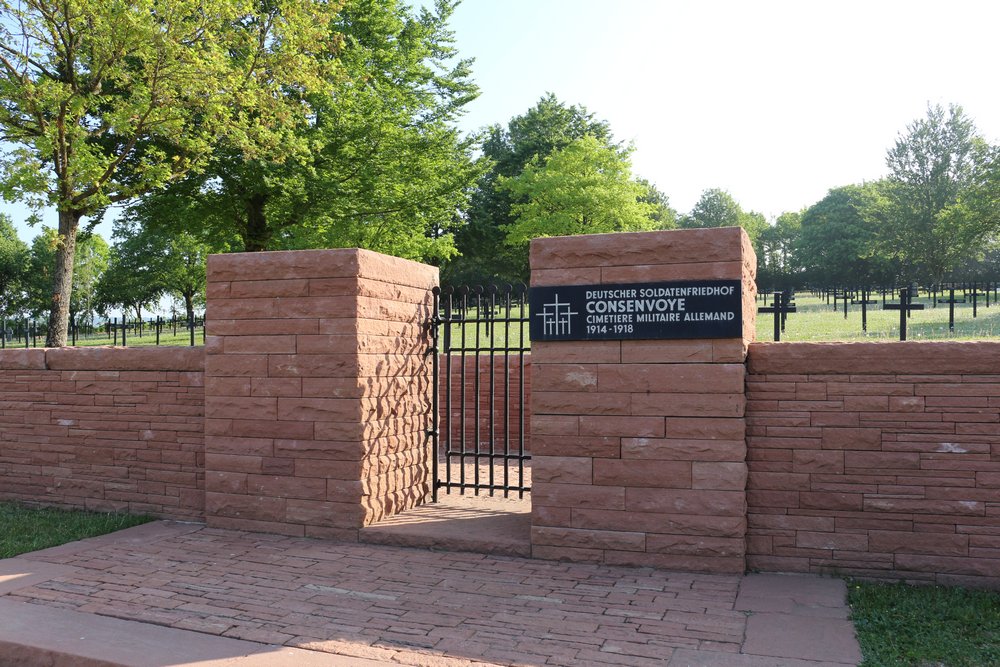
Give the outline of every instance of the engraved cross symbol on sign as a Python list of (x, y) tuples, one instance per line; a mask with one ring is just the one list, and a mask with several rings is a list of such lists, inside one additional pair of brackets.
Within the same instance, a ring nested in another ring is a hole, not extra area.
[(535, 315), (542, 318), (544, 334), (553, 336), (560, 335), (568, 335), (572, 334), (572, 317), (580, 313), (572, 310), (571, 304), (567, 302), (560, 302), (558, 293), (556, 293), (552, 302), (544, 303), (542, 312)]

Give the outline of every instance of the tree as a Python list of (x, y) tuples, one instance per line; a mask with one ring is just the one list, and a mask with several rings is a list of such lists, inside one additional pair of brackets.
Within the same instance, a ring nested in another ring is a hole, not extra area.
[(658, 210), (654, 204), (641, 200), (649, 195), (649, 188), (632, 178), (629, 156), (631, 149), (619, 150), (608, 147), (595, 137), (585, 136), (555, 151), (546, 158), (532, 160), (517, 177), (500, 179), (498, 186), (509, 192), (516, 203), (511, 208), (516, 221), (506, 227), (508, 245), (525, 248), (533, 237), (650, 230), (658, 226), (653, 216)]
[(206, 278), (206, 266), (209, 253), (208, 247), (191, 234), (182, 232), (169, 238), (159, 266), (160, 279), (167, 293), (173, 295), (184, 303), (187, 320), (193, 322), (195, 306), (205, 303)]
[(480, 162), (484, 172), (479, 178), (472, 193), (464, 224), (456, 231), (456, 244), (460, 255), (443, 266), (444, 279), (453, 282), (473, 282), (497, 280), (524, 280), (528, 271), (527, 253), (524, 248), (505, 244), (506, 228), (516, 220), (511, 208), (518, 202), (510, 191), (498, 186), (500, 180), (517, 177), (533, 159), (542, 160), (554, 152), (585, 136), (592, 136), (609, 149), (615, 147), (608, 123), (597, 119), (582, 106), (568, 106), (549, 93), (524, 114), (512, 118), (506, 126), (494, 125), (486, 131)]
[(676, 228), (678, 216), (676, 211), (669, 204), (669, 199), (663, 192), (658, 189), (654, 183), (642, 178), (638, 178), (637, 182), (645, 188), (646, 192), (639, 200), (651, 204), (655, 207), (651, 217), (656, 223), (656, 228), (665, 230)]
[(116, 240), (111, 250), (109, 264), (99, 283), (97, 291), (97, 301), (102, 311), (120, 307), (125, 312), (132, 311), (137, 319), (142, 319), (142, 310), (151, 306), (158, 301), (164, 291), (157, 268), (161, 250), (154, 245), (148, 237), (137, 233), (137, 229), (126, 222), (119, 221), (116, 225), (114, 236)]
[(800, 270), (794, 250), (801, 234), (801, 221), (802, 213), (794, 212), (785, 212), (778, 216), (773, 225), (770, 225), (759, 234), (757, 257), (758, 261), (757, 282), (761, 291), (782, 290), (794, 288), (799, 278)]
[[(75, 246), (73, 261), (73, 282), (68, 307), (68, 321), (90, 320), (99, 308), (97, 289), (101, 277), (108, 264), (110, 250), (105, 240), (98, 234), (87, 232), (81, 234)], [(52, 278), (57, 269), (58, 255), (61, 244), (59, 233), (54, 229), (46, 227), (32, 242), (28, 261), (29, 267), (26, 280), (27, 310), (33, 318), (40, 317), (49, 310), (49, 290)]]
[(9, 217), (5, 214), (0, 213), (0, 316), (9, 317), (18, 314), (24, 302), (23, 284), (25, 280), (28, 264), (29, 248), (19, 237)]
[(194, 307), (204, 301), (208, 247), (188, 232), (164, 233), (159, 230), (140, 226), (137, 222), (126, 217), (117, 223), (115, 232), (116, 242), (112, 251), (112, 260), (102, 279), (99, 291), (101, 304), (107, 308), (119, 307), (133, 311), (137, 319), (141, 319), (143, 310), (158, 302), (166, 294), (172, 295), (184, 303), (188, 320), (194, 318)]
[(869, 286), (879, 283), (891, 282), (895, 275), (895, 266), (881, 250), (880, 231), (884, 225), (887, 202), (884, 193), (886, 187), (883, 182), (862, 185), (853, 185), (831, 189), (824, 198), (806, 210), (801, 217), (801, 235), (795, 250), (797, 261), (803, 268), (807, 280), (819, 286), (831, 287), (844, 286)]
[[(0, 132), (11, 145), (0, 165), (4, 175), (3, 196), (55, 207), (60, 215), (49, 304), (48, 347), (65, 345), (73, 280), (73, 262), (80, 220), (115, 202), (123, 202), (180, 177), (200, 165), (220, 137), (228, 137), (244, 154), (295, 146), (287, 130), (308, 119), (300, 99), (310, 90), (322, 90), (336, 61), (314, 57), (333, 39), (328, 29), (334, 8), (323, 0), (284, 2), (229, 0), (113, 0), (98, 3), (81, 0), (0, 0)], [(289, 100), (288, 90), (297, 90), (296, 100)]]
[(328, 56), (337, 58), (341, 74), (328, 94), (310, 96), (307, 101), (314, 123), (296, 128), (295, 139), (304, 149), (291, 156), (260, 156), (252, 160), (239, 159), (239, 150), (225, 141), (219, 144), (207, 169), (151, 196), (135, 207), (130, 215), (147, 226), (190, 232), (217, 250), (236, 249), (246, 251), (314, 247), (361, 247), (414, 259), (437, 261), (455, 252), (450, 229), (478, 172), (471, 157), (473, 141), (460, 135), (453, 122), (479, 91), (470, 80), (469, 61), (450, 62), (457, 56), (447, 24), (456, 3), (439, 1), (433, 11), (422, 9), (418, 15), (396, 0), (347, 0), (333, 25), (341, 39)]
[(704, 191), (690, 213), (680, 221), (680, 226), (686, 228), (706, 228), (739, 226), (745, 229), (752, 242), (756, 245), (759, 236), (767, 227), (767, 220), (762, 214), (754, 212), (745, 212), (728, 191), (716, 188), (711, 188)]
[(938, 105), (928, 107), (926, 118), (912, 122), (887, 153), (887, 164), (890, 170), (888, 192), (890, 204), (885, 233), (886, 242), (900, 260), (908, 279), (927, 278), (938, 283), (952, 269), (980, 247), (989, 227), (975, 209), (960, 204), (972, 186), (977, 168), (976, 157), (985, 154), (983, 141), (977, 134), (973, 121), (967, 117), (961, 107), (952, 105), (946, 110)]

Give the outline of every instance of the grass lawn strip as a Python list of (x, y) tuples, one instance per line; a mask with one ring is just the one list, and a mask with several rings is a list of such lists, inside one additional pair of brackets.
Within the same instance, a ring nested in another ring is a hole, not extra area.
[(916, 586), (848, 581), (848, 599), (863, 657), (862, 667), (912, 666), (977, 667), (1000, 666), (1000, 592), (936, 586)]
[(0, 558), (9, 558), (22, 554), (63, 544), (81, 539), (105, 534), (149, 522), (152, 517), (47, 508), (31, 508), (15, 503), (0, 503)]

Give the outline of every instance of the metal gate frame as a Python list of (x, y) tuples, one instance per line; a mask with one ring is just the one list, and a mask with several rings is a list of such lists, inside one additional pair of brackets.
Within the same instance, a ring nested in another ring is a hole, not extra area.
[[(469, 489), (476, 495), (485, 490), (492, 496), (500, 490), (506, 498), (515, 491), (521, 499), (531, 488), (525, 481), (525, 464), (531, 457), (525, 450), (525, 411), (524, 354), (531, 350), (526, 336), (529, 320), (526, 285), (481, 286), (437, 287), (433, 289), (433, 315), (431, 320), (432, 390), (431, 464), (434, 471), (433, 502), (438, 500), (438, 488), (450, 494), (454, 488), (462, 495)], [(468, 442), (467, 363), (470, 358), (475, 360), (476, 371), (472, 381), (475, 404), (471, 417), (475, 442)], [(503, 354), (503, 413), (500, 425), (496, 415), (498, 354)], [(461, 383), (458, 398), (460, 408), (456, 426), (453, 413), (453, 359), (457, 356), (460, 366), (458, 370)], [(444, 358), (446, 378), (444, 400), (447, 417), (441, 425), (440, 356)], [(519, 408), (516, 441), (512, 442), (511, 399), (516, 399)], [(516, 355), (518, 372), (516, 391), (511, 388), (511, 358)], [(487, 415), (484, 425), (480, 399), (483, 391), (488, 391)], [(488, 358), (488, 382), (479, 374), (480, 359)], [(481, 479), (480, 465), (488, 465), (487, 479)], [(497, 479), (496, 467), (502, 467), (502, 479)], [(466, 468), (470, 462), (472, 466), (471, 480)], [(442, 458), (444, 463), (442, 476), (438, 463)], [(458, 335), (453, 334), (453, 326), (458, 326)]]

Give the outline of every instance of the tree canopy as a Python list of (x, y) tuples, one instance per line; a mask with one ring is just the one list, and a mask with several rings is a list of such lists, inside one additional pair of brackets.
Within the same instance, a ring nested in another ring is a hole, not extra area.
[(496, 124), (486, 130), (479, 164), (484, 171), (475, 184), (465, 216), (464, 224), (456, 231), (456, 245), (461, 254), (444, 266), (444, 276), (453, 281), (472, 282), (498, 280), (524, 280), (528, 272), (527, 253), (523, 247), (505, 243), (507, 228), (515, 222), (514, 204), (526, 202), (509, 189), (500, 187), (501, 180), (517, 177), (533, 160), (543, 160), (554, 152), (586, 136), (592, 137), (606, 148), (619, 148), (613, 141), (609, 125), (582, 106), (567, 105), (550, 93), (524, 113), (511, 119), (506, 125)]
[(80, 220), (115, 202), (123, 202), (184, 176), (201, 165), (222, 136), (247, 156), (296, 149), (290, 130), (309, 120), (303, 99), (308, 92), (324, 90), (336, 71), (336, 60), (319, 55), (330, 54), (337, 37), (329, 28), (336, 8), (324, 0), (257, 2), (250, 0), (59, 0), (0, 0), (0, 134), (11, 146), (0, 161), (4, 197), (54, 207), (60, 216), (49, 305), (48, 347), (65, 345), (73, 277), (73, 260)]
[(887, 246), (900, 261), (904, 272), (912, 279), (926, 274), (932, 281), (939, 281), (980, 245), (989, 228), (989, 220), (963, 204), (971, 189), (977, 169), (977, 157), (982, 157), (985, 149), (972, 121), (959, 106), (950, 106), (947, 111), (939, 105), (928, 108), (926, 117), (912, 122), (887, 153), (889, 209), (885, 229)]
[(618, 150), (607, 146), (593, 136), (586, 135), (551, 153), (545, 159), (535, 158), (516, 177), (499, 179), (498, 187), (511, 194), (514, 201), (511, 211), (516, 220), (506, 227), (506, 243), (524, 249), (533, 237), (651, 230), (658, 226), (653, 216), (658, 207), (644, 200), (650, 189), (632, 177), (629, 155), (631, 149)]
[(129, 214), (146, 226), (190, 233), (215, 249), (250, 251), (315, 247), (361, 247), (428, 262), (447, 258), (455, 251), (450, 230), (477, 173), (471, 156), (472, 142), (454, 129), (454, 120), (479, 92), (469, 77), (469, 62), (457, 58), (447, 23), (456, 3), (440, 0), (433, 10), (423, 9), (417, 14), (396, 0), (347, 0), (331, 24), (339, 39), (327, 57), (336, 58), (340, 73), (327, 92), (306, 97), (311, 123), (294, 127), (292, 134), (302, 148), (292, 155), (272, 154), (242, 160), (240, 147), (225, 139), (218, 144), (206, 169), (140, 201)]

